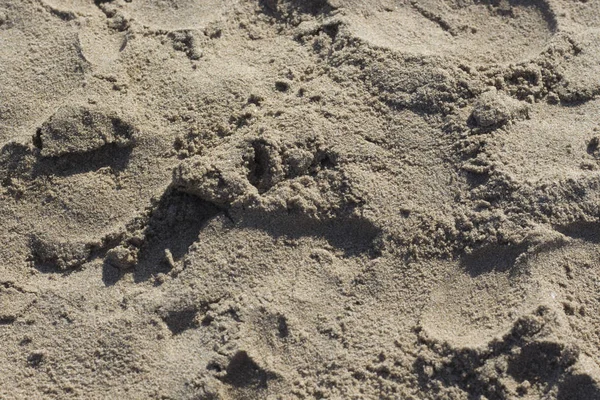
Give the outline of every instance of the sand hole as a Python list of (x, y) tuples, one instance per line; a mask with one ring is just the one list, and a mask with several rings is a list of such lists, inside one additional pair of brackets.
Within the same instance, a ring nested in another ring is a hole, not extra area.
[(517, 354), (512, 355), (509, 359), (507, 372), (519, 382), (526, 380), (533, 382), (541, 380), (548, 381), (554, 376), (560, 375), (563, 370), (575, 362), (576, 358), (567, 356), (568, 351), (562, 344), (551, 342), (534, 342), (525, 345)]
[(272, 373), (270, 373), (262, 368), (250, 357), (246, 351), (238, 351), (232, 358), (226, 370), (227, 374), (224, 381), (236, 387), (245, 387), (266, 388), (268, 380), (274, 378)]
[(178, 310), (172, 310), (163, 314), (162, 319), (166, 323), (168, 328), (174, 335), (178, 335), (187, 330), (197, 327), (196, 316), (198, 312), (195, 308), (186, 308)]

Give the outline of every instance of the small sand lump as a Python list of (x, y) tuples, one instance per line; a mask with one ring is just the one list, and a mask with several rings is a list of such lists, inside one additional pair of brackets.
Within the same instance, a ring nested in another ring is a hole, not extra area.
[(491, 90), (482, 94), (475, 104), (471, 116), (472, 121), (479, 127), (486, 128), (499, 127), (513, 120), (526, 118), (528, 115), (528, 106), (520, 101), (511, 98), (495, 90)]
[(64, 106), (57, 110), (38, 130), (34, 139), (34, 143), (41, 151), (42, 157), (54, 157), (72, 153), (84, 153), (96, 150), (106, 145), (112, 144), (122, 147), (133, 146), (135, 130), (131, 125), (115, 115), (77, 106)]
[(85, 263), (90, 255), (91, 247), (88, 243), (81, 242), (63, 241), (52, 238), (44, 234), (39, 235), (33, 235), (30, 241), (31, 251), (35, 262), (39, 265), (46, 265), (63, 271), (80, 267), (84, 263)]
[(108, 263), (117, 268), (122, 269), (127, 269), (131, 268), (137, 264), (138, 260), (138, 255), (136, 251), (122, 246), (118, 246), (112, 249), (107, 252), (107, 259)]

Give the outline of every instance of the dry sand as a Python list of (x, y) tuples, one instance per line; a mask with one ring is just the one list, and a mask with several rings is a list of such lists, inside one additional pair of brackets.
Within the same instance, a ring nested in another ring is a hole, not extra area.
[(0, 399), (527, 399), (600, 400), (600, 101), (600, 0), (0, 0)]

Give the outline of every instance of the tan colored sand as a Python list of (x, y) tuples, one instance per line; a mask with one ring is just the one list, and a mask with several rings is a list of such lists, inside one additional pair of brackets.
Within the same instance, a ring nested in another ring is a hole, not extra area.
[(600, 103), (600, 2), (569, 0), (0, 0), (0, 399), (538, 399), (581, 400), (600, 399), (600, 130)]

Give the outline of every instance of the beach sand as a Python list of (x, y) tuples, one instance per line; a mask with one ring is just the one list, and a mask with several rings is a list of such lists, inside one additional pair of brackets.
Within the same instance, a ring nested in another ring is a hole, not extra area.
[(527, 399), (600, 400), (600, 117), (600, 0), (0, 0), (0, 399)]

